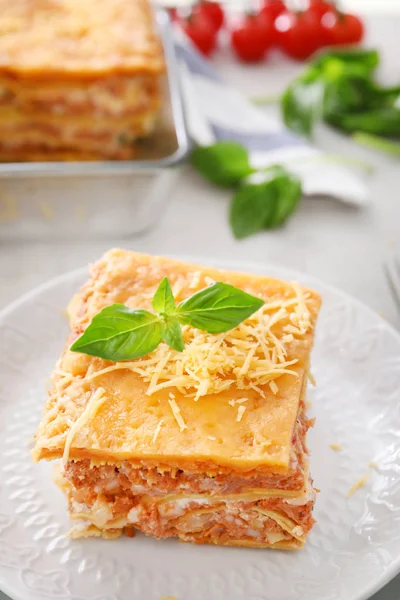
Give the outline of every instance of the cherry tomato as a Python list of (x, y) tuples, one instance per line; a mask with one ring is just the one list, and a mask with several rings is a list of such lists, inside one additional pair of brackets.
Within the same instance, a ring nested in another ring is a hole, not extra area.
[(320, 21), (316, 16), (311, 13), (306, 12), (302, 13), (294, 13), (289, 11), (285, 11), (279, 15), (275, 21), (275, 26), (278, 44), (285, 53), (293, 59), (302, 60), (309, 58), (316, 50), (322, 46), (323, 41)]
[(216, 46), (216, 32), (214, 27), (204, 15), (193, 13), (186, 19), (181, 22), (182, 29), (191, 40), (200, 52), (206, 56), (210, 55)]
[(269, 12), (262, 9), (258, 14), (257, 18), (260, 24), (262, 24), (265, 29), (266, 33), (266, 39), (269, 43), (268, 44), (269, 47), (275, 45), (277, 40), (277, 37), (274, 22), (275, 22), (275, 18), (271, 16)]
[(326, 13), (334, 11), (334, 5), (330, 2), (323, 0), (311, 0), (309, 7), (307, 11), (308, 13), (312, 13), (316, 16), (320, 18)]
[(364, 27), (362, 21), (356, 16), (352, 14), (343, 13), (336, 11), (331, 11), (324, 14), (321, 19), (321, 23), (323, 30), (325, 42), (329, 45), (343, 45), (357, 43), (361, 41), (364, 35)]
[(286, 10), (285, 3), (281, 0), (264, 0), (263, 6), (261, 9), (260, 14), (264, 14), (270, 16), (273, 20), (280, 14)]
[(193, 11), (194, 14), (200, 14), (207, 18), (214, 25), (215, 31), (219, 31), (223, 25), (225, 16), (222, 7), (216, 2), (209, 0), (202, 0), (194, 6)]
[(240, 59), (246, 62), (257, 62), (262, 60), (267, 50), (272, 45), (271, 38), (273, 31), (271, 22), (259, 17), (259, 13), (254, 15), (247, 15), (236, 28), (232, 30), (231, 37), (232, 48)]
[(265, 37), (265, 42), (266, 50), (273, 46), (276, 42), (276, 32), (274, 22), (275, 20), (270, 16), (261, 10), (259, 13), (255, 15), (258, 22), (259, 27), (263, 29)]

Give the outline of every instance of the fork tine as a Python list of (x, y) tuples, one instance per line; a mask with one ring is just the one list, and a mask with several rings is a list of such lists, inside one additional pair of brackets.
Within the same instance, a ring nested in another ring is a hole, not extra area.
[(398, 261), (394, 258), (386, 263), (384, 266), (384, 270), (387, 281), (394, 301), (396, 305), (398, 310), (400, 311), (400, 265)]

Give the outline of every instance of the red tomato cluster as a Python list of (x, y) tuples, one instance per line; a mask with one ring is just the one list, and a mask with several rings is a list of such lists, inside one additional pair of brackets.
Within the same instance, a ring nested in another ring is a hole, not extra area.
[[(362, 21), (355, 15), (337, 11), (333, 0), (309, 0), (308, 9), (300, 13), (287, 9), (283, 0), (265, 0), (260, 11), (248, 13), (229, 31), (232, 49), (240, 60), (247, 62), (257, 62), (263, 59), (271, 47), (277, 47), (293, 59), (302, 60), (309, 58), (316, 50), (325, 46), (359, 43), (363, 39), (364, 29)], [(207, 56), (213, 52), (217, 45), (218, 32), (226, 23), (224, 11), (221, 5), (211, 0), (200, 0), (192, 9), (189, 16), (181, 16), (175, 9), (171, 9), (171, 16), (175, 19), (200, 51)]]

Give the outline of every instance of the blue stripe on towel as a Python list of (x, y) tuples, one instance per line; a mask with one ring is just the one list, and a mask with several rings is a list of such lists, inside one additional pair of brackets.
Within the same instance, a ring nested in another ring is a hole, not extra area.
[(198, 53), (180, 44), (175, 44), (175, 47), (177, 55), (180, 59), (184, 60), (187, 66), (191, 73), (201, 75), (219, 83), (221, 80), (216, 74), (208, 62)]
[(270, 133), (245, 133), (223, 127), (210, 123), (213, 132), (215, 137), (218, 141), (235, 141), (246, 147), (249, 151), (256, 152), (263, 152), (286, 147), (303, 147), (308, 145), (304, 140), (294, 135), (290, 132), (286, 130)]

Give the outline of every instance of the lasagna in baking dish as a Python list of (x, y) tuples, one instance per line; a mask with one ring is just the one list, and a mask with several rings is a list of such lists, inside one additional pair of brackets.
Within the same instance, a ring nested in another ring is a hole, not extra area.
[(0, 0), (0, 160), (60, 160), (127, 159), (135, 157), (135, 141), (151, 133), (154, 128), (160, 104), (160, 75), (165, 68), (160, 42), (156, 34), (147, 0)]
[[(321, 298), (316, 293), (299, 285), (261, 276), (218, 270), (120, 250), (111, 250), (91, 269), (90, 279), (70, 305), (70, 337), (52, 376), (52, 386), (33, 450), (34, 460), (62, 458), (56, 480), (67, 497), (74, 536), (133, 536), (136, 529), (156, 538), (177, 537), (184, 541), (222, 545), (300, 549), (314, 521), (312, 514), (315, 497), (309, 467), (306, 434), (312, 422), (307, 418), (305, 396), (309, 371), (309, 360)], [(114, 362), (70, 351), (70, 347), (103, 308), (116, 303), (149, 310), (158, 284), (167, 275), (176, 301), (181, 301), (217, 281), (228, 283), (264, 300), (264, 305), (234, 329), (224, 333), (209, 334), (187, 325), (183, 327), (184, 348), (181, 353), (162, 343), (152, 352), (134, 360)]]

